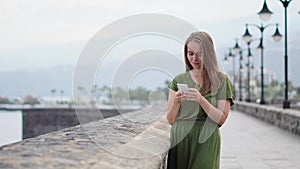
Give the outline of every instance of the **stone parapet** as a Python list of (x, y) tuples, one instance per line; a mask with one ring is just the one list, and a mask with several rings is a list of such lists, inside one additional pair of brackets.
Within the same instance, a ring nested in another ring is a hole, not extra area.
[(295, 134), (300, 135), (300, 111), (298, 110), (289, 109), (285, 109), (268, 105), (261, 105), (253, 103), (240, 102), (236, 101), (234, 107), (235, 110), (242, 112), (257, 118), (268, 123), (276, 126), (289, 131)]
[[(121, 115), (117, 109), (100, 109), (78, 108), (75, 112), (75, 108), (26, 108), (22, 110), (23, 139), (34, 137), (61, 129), (78, 125), (81, 123), (85, 123), (95, 121), (114, 116)], [(121, 109), (122, 113), (133, 111), (132, 109)], [(79, 122), (78, 116), (81, 118)]]
[[(157, 114), (148, 112), (136, 111), (117, 116), (106, 118), (101, 120), (63, 129), (49, 133), (8, 145), (0, 147), (0, 168), (34, 168), (55, 169), (77, 168), (86, 169), (84, 168), (111, 169), (133, 169), (131, 168), (151, 169), (164, 168), (167, 151), (170, 145), (169, 136), (170, 128), (164, 116), (157, 119)], [(154, 120), (150, 123), (148, 122), (152, 119)]]

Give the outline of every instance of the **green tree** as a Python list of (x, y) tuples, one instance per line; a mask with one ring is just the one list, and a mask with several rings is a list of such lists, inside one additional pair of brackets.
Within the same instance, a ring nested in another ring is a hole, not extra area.
[(91, 93), (94, 94), (92, 95), (96, 97), (97, 95), (98, 88), (97, 84), (94, 84), (91, 90)]
[(30, 95), (26, 95), (28, 96), (24, 97), (23, 102), (25, 104), (35, 105), (36, 104), (40, 104), (40, 102), (38, 98)]
[(271, 101), (276, 99), (280, 99), (281, 95), (281, 86), (279, 85), (280, 83), (276, 80), (272, 80), (270, 84), (266, 87), (265, 94), (266, 99)]
[(300, 86), (296, 88), (297, 95), (298, 93), (300, 96)]
[(121, 102), (126, 100), (126, 93), (122, 88), (118, 87), (114, 89), (113, 88), (111, 95), (111, 96), (114, 100), (114, 101), (119, 103), (120, 104)]
[(300, 99), (300, 85), (299, 87), (295, 87), (296, 93), (294, 97), (292, 98), (294, 99), (298, 99), (296, 100)]
[(0, 104), (8, 104), (9, 103), (9, 99), (8, 98), (4, 96), (5, 97), (0, 96)]
[(102, 86), (104, 87), (99, 88), (100, 95), (105, 96), (109, 99), (112, 99), (112, 95), (111, 88), (110, 88), (106, 85)]
[(78, 90), (80, 94), (84, 95), (88, 93), (87, 92), (85, 88), (81, 86), (78, 86), (77, 89)]
[(139, 87), (137, 88), (129, 91), (130, 96), (130, 100), (134, 100), (139, 101), (141, 104), (146, 105), (144, 104), (148, 103), (149, 99), (148, 100), (150, 92), (150, 91), (145, 88), (141, 87)]

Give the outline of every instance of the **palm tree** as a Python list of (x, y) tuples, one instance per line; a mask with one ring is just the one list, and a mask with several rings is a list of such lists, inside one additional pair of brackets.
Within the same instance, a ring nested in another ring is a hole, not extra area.
[(53, 94), (53, 98), (56, 92), (56, 89), (51, 89), (51, 93)]
[(60, 100), (62, 101), (60, 101), (62, 105), (63, 103), (64, 105), (63, 98), (64, 90), (60, 89), (62, 90), (60, 90), (61, 98)]
[(77, 89), (81, 94), (85, 94), (86, 92), (84, 88), (85, 87), (79, 86), (78, 85)]

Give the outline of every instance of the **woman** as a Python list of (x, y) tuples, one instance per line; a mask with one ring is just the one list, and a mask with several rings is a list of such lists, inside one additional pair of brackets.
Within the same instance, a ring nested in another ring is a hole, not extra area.
[[(167, 165), (169, 169), (218, 169), (220, 161), (220, 138), (219, 127), (224, 124), (229, 113), (230, 107), (233, 103), (233, 98), (232, 85), (227, 75), (220, 71), (218, 65), (213, 42), (209, 34), (202, 32), (194, 32), (187, 38), (184, 48), (184, 55), (187, 72), (177, 75), (169, 85), (169, 95), (167, 113), (167, 121), (172, 125), (171, 132), (171, 147), (169, 151)], [(178, 90), (177, 83), (183, 83), (188, 85), (188, 90), (184, 91)]]

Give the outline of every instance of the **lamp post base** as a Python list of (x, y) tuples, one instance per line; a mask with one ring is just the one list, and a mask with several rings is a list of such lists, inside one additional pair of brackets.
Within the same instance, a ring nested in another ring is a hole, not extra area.
[(265, 100), (262, 99), (260, 102), (260, 104), (266, 104)]
[(246, 102), (251, 102), (251, 99), (246, 99)]
[(290, 108), (290, 101), (286, 100), (283, 102), (283, 108)]

